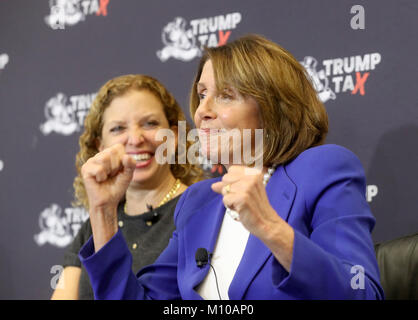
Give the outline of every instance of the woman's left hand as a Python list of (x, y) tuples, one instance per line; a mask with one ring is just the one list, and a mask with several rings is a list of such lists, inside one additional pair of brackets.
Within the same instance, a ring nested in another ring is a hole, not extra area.
[(243, 166), (235, 165), (230, 167), (228, 171), (219, 182), (212, 184), (212, 190), (223, 195), (223, 202), (225, 206), (239, 213), (239, 220), (249, 232), (257, 237), (266, 244), (278, 261), (289, 273), (291, 265), (293, 253), (294, 231), (292, 227), (278, 215), (269, 202), (263, 181), (263, 172)]
[(261, 238), (273, 224), (280, 223), (281, 218), (277, 214), (271, 206), (269, 202), (263, 181), (263, 175), (262, 171), (238, 165), (230, 166), (228, 172), (223, 176), (222, 181), (212, 184), (212, 190), (223, 195), (223, 202), (225, 206), (239, 213), (239, 219), (244, 226), (253, 234)]

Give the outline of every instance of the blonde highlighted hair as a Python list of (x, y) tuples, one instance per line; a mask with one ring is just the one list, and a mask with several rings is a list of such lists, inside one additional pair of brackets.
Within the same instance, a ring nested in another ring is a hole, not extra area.
[(199, 97), (197, 91), (197, 87), (204, 65), (209, 59), (212, 63), (215, 80), (218, 92), (231, 87), (236, 88), (241, 95), (253, 97), (259, 105), (264, 132), (264, 145), (263, 161), (264, 165), (283, 164), (293, 159), (305, 150), (311, 147), (323, 144), (328, 130), (328, 117), (324, 106), (318, 98), (317, 94), (310, 81), (303, 66), (287, 51), (275, 43), (259, 35), (247, 35), (223, 46), (214, 48), (206, 48), (205, 52), (200, 61), (190, 94), (190, 111), (193, 117), (199, 105)]
[[(86, 192), (81, 175), (81, 168), (85, 162), (99, 152), (97, 142), (101, 139), (103, 124), (103, 114), (106, 109), (116, 97), (119, 97), (133, 90), (146, 90), (159, 99), (163, 106), (164, 112), (170, 126), (178, 126), (178, 121), (187, 121), (177, 101), (159, 81), (149, 76), (132, 74), (117, 77), (106, 82), (100, 89), (92, 104), (88, 114), (85, 119), (84, 124), (84, 131), (79, 139), (80, 150), (76, 156), (76, 163), (77, 175), (73, 183), (75, 200), (73, 202), (74, 206), (83, 206), (88, 210), (88, 201)], [(176, 149), (176, 162), (169, 167), (175, 178), (180, 179), (185, 185), (190, 185), (198, 181), (202, 178), (202, 169), (195, 165), (189, 163), (183, 164), (177, 164), (178, 154)], [(191, 129), (186, 123), (186, 130), (187, 132)], [(191, 143), (186, 144), (186, 152)]]

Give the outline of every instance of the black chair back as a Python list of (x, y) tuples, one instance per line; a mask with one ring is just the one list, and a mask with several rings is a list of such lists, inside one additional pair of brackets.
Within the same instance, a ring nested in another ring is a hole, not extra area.
[(418, 233), (416, 234), (385, 242), (375, 245), (375, 249), (377, 260), (379, 266), (381, 278), (381, 282), (385, 295), (385, 299), (418, 300)]

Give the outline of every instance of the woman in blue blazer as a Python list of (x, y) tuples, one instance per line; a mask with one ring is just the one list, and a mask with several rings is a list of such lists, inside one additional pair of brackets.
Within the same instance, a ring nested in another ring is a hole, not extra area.
[[(355, 299), (382, 299), (384, 294), (379, 282), (379, 274), (370, 233), (375, 222), (365, 198), (365, 177), (360, 161), (347, 149), (334, 145), (323, 145), (328, 125), (326, 112), (302, 67), (291, 54), (276, 44), (260, 36), (250, 35), (234, 41), (222, 47), (207, 49), (201, 60), (191, 93), (190, 108), (198, 130), (201, 154), (212, 160), (221, 159), (228, 171), (223, 177), (200, 182), (189, 187), (178, 202), (175, 213), (176, 229), (167, 247), (154, 264), (144, 268), (135, 276), (131, 270), (131, 254), (117, 226), (115, 204), (137, 168), (122, 146), (115, 146), (89, 161), (83, 166), (82, 173), (89, 199), (93, 236), (80, 251), (80, 258), (88, 273), (97, 299)], [(209, 259), (212, 267), (195, 254), (202, 251), (210, 252)], [(100, 189), (113, 196), (101, 197)]]

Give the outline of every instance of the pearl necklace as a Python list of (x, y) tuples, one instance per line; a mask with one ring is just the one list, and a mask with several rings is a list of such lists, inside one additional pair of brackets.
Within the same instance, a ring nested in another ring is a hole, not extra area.
[[(268, 168), (267, 173), (266, 172), (263, 176), (263, 185), (266, 186), (269, 180), (273, 174), (277, 166), (278, 165), (272, 165), (272, 166)], [(238, 221), (239, 221), (239, 213), (227, 207), (226, 208), (226, 214), (228, 214), (233, 220)]]

